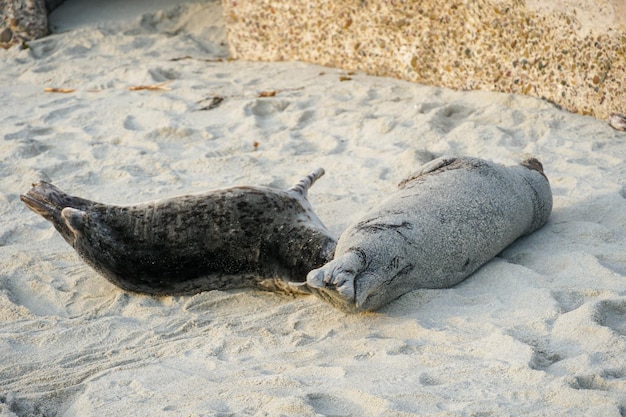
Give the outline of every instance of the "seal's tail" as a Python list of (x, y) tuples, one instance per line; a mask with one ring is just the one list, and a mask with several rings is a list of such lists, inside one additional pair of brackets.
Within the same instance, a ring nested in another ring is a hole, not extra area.
[(533, 157), (531, 157), (521, 162), (520, 165), (521, 165), (527, 168), (537, 171), (547, 179), (547, 176), (545, 175), (542, 163), (537, 159)]
[(20, 199), (32, 210), (50, 221), (54, 219), (64, 208), (72, 208), (84, 211), (96, 203), (79, 197), (72, 196), (62, 191), (53, 185), (44, 181), (37, 183), (32, 185), (34, 186), (26, 193), (20, 196)]
[(83, 212), (96, 203), (82, 198), (69, 195), (60, 190), (52, 184), (42, 181), (36, 184), (26, 193), (20, 196), (20, 199), (33, 211), (52, 223), (55, 227), (63, 236), (67, 241), (76, 233), (77, 221), (81, 219)]
[(323, 168), (317, 168), (305, 177), (301, 179), (298, 183), (288, 190), (301, 195), (302, 197), (307, 198), (307, 194), (308, 190), (319, 178), (323, 176), (325, 172)]

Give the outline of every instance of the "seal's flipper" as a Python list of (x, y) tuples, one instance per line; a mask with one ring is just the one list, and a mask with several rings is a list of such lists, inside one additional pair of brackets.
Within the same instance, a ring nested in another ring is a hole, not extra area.
[(520, 165), (521, 165), (527, 168), (537, 171), (547, 178), (544, 172), (542, 163), (537, 159), (535, 158), (530, 158), (521, 162)]
[(25, 194), (21, 196), (21, 200), (30, 208), (34, 211), (50, 220), (41, 212), (36, 208), (43, 209), (45, 212), (56, 211), (60, 212), (64, 207), (71, 207), (83, 211), (97, 203), (83, 198), (70, 195), (62, 191), (55, 186), (45, 181), (41, 181), (38, 183), (32, 184), (32, 188)]
[(85, 224), (86, 213), (83, 211), (68, 207), (65, 207), (61, 212), (61, 216), (69, 230), (70, 230), (76, 235), (81, 235)]
[(441, 157), (427, 163), (423, 165), (419, 171), (418, 170), (417, 176), (426, 174), (431, 173), (451, 164), (458, 159), (456, 158), (449, 158)]
[(404, 179), (398, 184), (398, 187), (401, 188), (406, 184), (422, 176), (433, 173), (442, 169), (443, 168), (448, 166), (455, 162), (459, 158), (449, 158), (441, 157), (424, 164), (418, 171)]
[(29, 193), (20, 195), (21, 201), (25, 203), (27, 207), (47, 220), (53, 222), (56, 216), (57, 218), (59, 212), (58, 208), (50, 204), (45, 200), (40, 199), (33, 196), (32, 197), (30, 191)]
[(290, 192), (294, 192), (300, 195), (306, 199), (308, 190), (319, 178), (323, 176), (325, 172), (323, 168), (317, 168), (305, 177), (303, 178), (295, 185), (288, 190)]
[(20, 196), (21, 201), (25, 203), (27, 207), (47, 220), (51, 222), (68, 243), (73, 246), (77, 233), (83, 228), (85, 211), (96, 203), (92, 201), (70, 195), (60, 190), (53, 185), (44, 181), (32, 185), (34, 186), (27, 193)]

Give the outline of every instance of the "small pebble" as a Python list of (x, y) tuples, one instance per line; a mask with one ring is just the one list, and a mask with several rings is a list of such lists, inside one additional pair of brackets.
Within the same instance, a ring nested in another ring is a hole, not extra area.
[(609, 125), (615, 129), (618, 130), (622, 131), (626, 131), (626, 115), (621, 114), (617, 113), (612, 113), (609, 117)]

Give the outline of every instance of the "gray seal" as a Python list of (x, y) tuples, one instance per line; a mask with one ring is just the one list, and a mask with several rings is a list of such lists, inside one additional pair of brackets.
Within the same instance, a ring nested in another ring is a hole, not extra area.
[(533, 232), (545, 224), (552, 210), (552, 196), (549, 184), (539, 160), (529, 159), (514, 167), (506, 167), (481, 159), (462, 157), (458, 158), (442, 158), (432, 161), (400, 183), (398, 191), (348, 228), (339, 238), (334, 259), (322, 267), (309, 273), (304, 287), (339, 308), (349, 312), (353, 312), (378, 309), (411, 290), (447, 288), (459, 283), (500, 252), (519, 237)]
[(114, 284), (127, 291), (156, 295), (192, 294), (208, 290), (250, 287), (276, 291), (300, 292), (298, 286), (288, 282), (303, 282), (308, 272), (328, 262), (332, 257), (336, 241), (313, 211), (307, 197), (307, 190), (325, 173), (320, 167), (287, 190), (250, 186), (236, 187), (127, 206), (107, 205), (66, 194), (51, 184), (41, 181), (20, 198), (29, 208), (49, 221), (85, 262)]

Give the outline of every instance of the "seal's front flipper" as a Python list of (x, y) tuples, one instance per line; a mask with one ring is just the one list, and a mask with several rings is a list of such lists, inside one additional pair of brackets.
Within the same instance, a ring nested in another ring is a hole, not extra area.
[(61, 212), (61, 216), (69, 230), (70, 230), (77, 236), (81, 234), (83, 230), (87, 214), (83, 211), (68, 207), (65, 207)]

